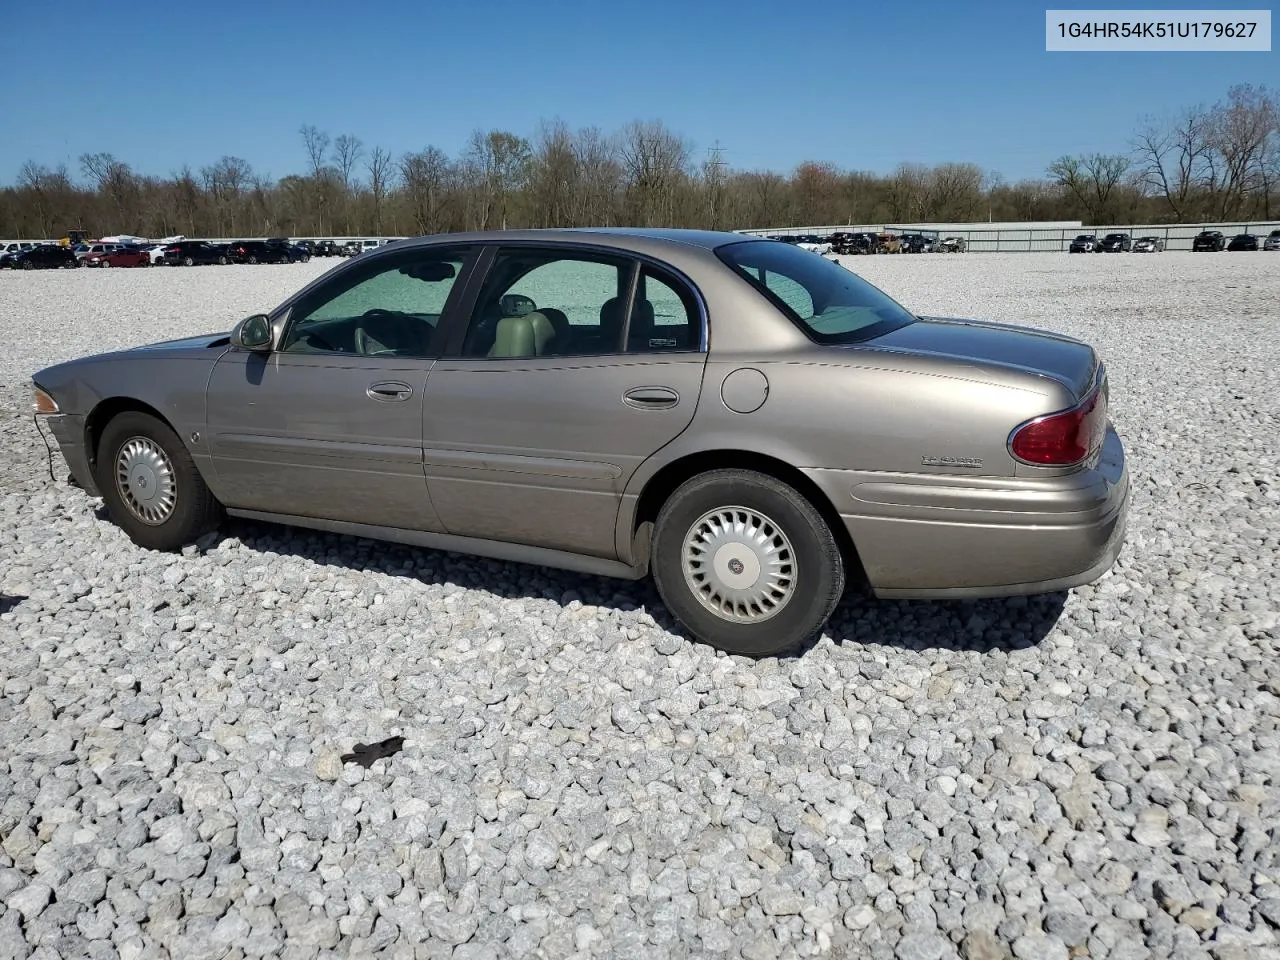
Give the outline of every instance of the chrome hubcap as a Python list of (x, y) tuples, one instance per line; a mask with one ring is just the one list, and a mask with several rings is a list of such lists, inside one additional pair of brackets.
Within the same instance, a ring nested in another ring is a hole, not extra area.
[(132, 437), (120, 449), (116, 463), (116, 486), (125, 504), (138, 519), (150, 525), (160, 525), (169, 518), (175, 508), (177, 488), (172, 464), (162, 448), (147, 437)]
[(682, 555), (682, 566), (687, 585), (702, 604), (722, 619), (743, 623), (761, 622), (778, 614), (793, 596), (797, 572), (794, 550), (785, 533), (767, 516), (745, 507), (729, 506), (709, 511), (693, 523), (686, 535)]

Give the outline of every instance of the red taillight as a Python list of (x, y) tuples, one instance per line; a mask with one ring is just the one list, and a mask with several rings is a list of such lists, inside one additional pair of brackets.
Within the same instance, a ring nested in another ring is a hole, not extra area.
[(1087, 459), (1102, 443), (1105, 436), (1107, 417), (1107, 402), (1100, 387), (1077, 406), (1068, 410), (1031, 420), (1017, 428), (1010, 439), (1009, 450), (1019, 459), (1030, 464), (1055, 466), (1070, 466)]

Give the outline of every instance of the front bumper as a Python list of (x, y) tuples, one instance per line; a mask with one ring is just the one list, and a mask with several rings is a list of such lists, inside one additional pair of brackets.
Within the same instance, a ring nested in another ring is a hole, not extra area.
[(875, 596), (883, 598), (924, 599), (957, 599), (1027, 595), (1060, 591), (1098, 579), (1113, 565), (1123, 546), (1131, 492), (1123, 445), (1111, 427), (1096, 465), (1066, 476), (1039, 478), (981, 478), (958, 475), (852, 475), (847, 471), (810, 470), (805, 472), (836, 502)]
[(85, 416), (63, 414), (41, 415), (38, 422), (48, 426), (56, 441), (61, 454), (75, 482), (91, 496), (99, 496), (86, 443)]

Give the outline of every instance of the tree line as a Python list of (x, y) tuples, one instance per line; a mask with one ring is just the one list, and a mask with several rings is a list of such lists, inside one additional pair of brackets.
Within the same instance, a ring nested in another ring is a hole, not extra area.
[(0, 189), (0, 236), (46, 238), (84, 228), (90, 235), (283, 236), (417, 235), (471, 229), (624, 225), (743, 229), (843, 223), (1011, 221), (1079, 219), (1091, 224), (1280, 218), (1280, 95), (1264, 87), (1237, 85), (1216, 103), (1142, 121), (1124, 153), (1063, 156), (1049, 164), (1044, 176), (1012, 183), (972, 163), (902, 164), (889, 175), (847, 169), (831, 162), (805, 161), (788, 173), (734, 169), (717, 147), (703, 151), (658, 120), (634, 121), (611, 133), (592, 127), (573, 129), (560, 118), (541, 122), (530, 138), (505, 130), (477, 130), (455, 157), (435, 146), (397, 156), (350, 133), (333, 137), (311, 124), (297, 131), (305, 166), (278, 179), (257, 171), (244, 159), (228, 155), (196, 170), (186, 166), (166, 177), (144, 174), (110, 153), (85, 153), (76, 172), (30, 160), (21, 167), (16, 182)]

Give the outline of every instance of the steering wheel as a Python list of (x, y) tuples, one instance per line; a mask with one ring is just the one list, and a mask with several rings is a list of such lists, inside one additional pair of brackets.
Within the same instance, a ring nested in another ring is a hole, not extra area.
[(388, 356), (395, 355), (396, 351), (392, 348), (382, 346), (371, 348), (372, 339), (363, 328), (356, 327), (353, 337), (356, 354), (367, 356)]
[(312, 343), (324, 350), (331, 352), (342, 352), (324, 337), (317, 333), (305, 330), (301, 337), (294, 340), (293, 344), (300, 343), (303, 336)]
[(381, 308), (371, 308), (361, 315), (361, 319), (381, 317), (395, 319), (403, 318), (406, 315), (401, 311), (397, 311)]
[[(379, 356), (396, 355), (396, 350), (391, 347), (380, 346), (371, 349), (370, 345), (373, 340), (362, 326), (356, 326), (353, 336), (356, 352), (361, 355), (372, 356)], [(361, 319), (373, 319), (377, 318), (396, 319), (402, 319), (406, 316), (403, 312), (389, 310), (381, 308), (372, 308), (361, 315)]]

